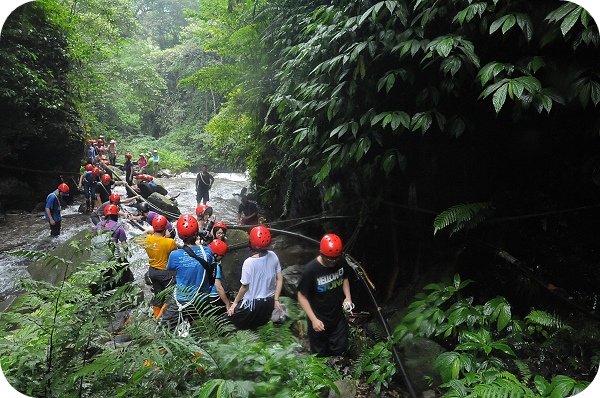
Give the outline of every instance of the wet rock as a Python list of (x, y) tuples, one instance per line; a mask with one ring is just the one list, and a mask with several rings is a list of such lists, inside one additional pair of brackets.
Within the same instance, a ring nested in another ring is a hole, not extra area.
[[(35, 261), (28, 265), (27, 269), (32, 279), (36, 280), (45, 281), (55, 285), (67, 278), (80, 264), (89, 259), (89, 250), (79, 254), (75, 253), (71, 244), (75, 241), (90, 242), (85, 236), (90, 233), (92, 229), (85, 229), (80, 231), (67, 241), (59, 245), (48, 253), (50, 257)], [(64, 262), (55, 262), (48, 264), (49, 260), (55, 257), (68, 260)], [(48, 236), (47, 239), (55, 239)]]
[(352, 398), (356, 397), (357, 391), (356, 384), (350, 381), (344, 380), (338, 380), (333, 383), (339, 388), (340, 394), (338, 395), (335, 391), (331, 390), (327, 396), (329, 398)]
[(403, 364), (410, 379), (413, 388), (418, 394), (430, 388), (426, 378), (431, 378), (434, 380), (433, 384), (437, 385), (441, 384), (440, 374), (431, 367), (438, 356), (446, 350), (443, 347), (431, 340), (423, 338), (416, 338), (404, 348), (403, 352), (404, 362)]
[[(147, 201), (159, 209), (158, 212), (161, 210), (166, 213), (167, 218), (176, 219), (181, 213), (179, 209), (175, 203), (163, 195), (157, 192), (155, 192), (147, 197)], [(170, 215), (176, 215), (177, 217), (173, 217)]]

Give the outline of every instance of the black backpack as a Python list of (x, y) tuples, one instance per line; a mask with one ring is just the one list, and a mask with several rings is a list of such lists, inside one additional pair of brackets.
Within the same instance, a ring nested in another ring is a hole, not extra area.
[(216, 278), (216, 263), (209, 264), (205, 259), (200, 258), (189, 246), (185, 245), (184, 244), (183, 249), (189, 255), (199, 261), (205, 270), (207, 274), (208, 278), (209, 286), (214, 286)]

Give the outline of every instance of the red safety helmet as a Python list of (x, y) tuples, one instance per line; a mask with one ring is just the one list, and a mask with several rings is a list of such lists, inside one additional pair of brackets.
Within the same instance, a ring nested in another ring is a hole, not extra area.
[(109, 215), (118, 215), (119, 210), (117, 205), (111, 204), (104, 207), (104, 215), (105, 217)]
[(154, 231), (159, 232), (163, 231), (166, 229), (167, 225), (167, 221), (168, 221), (166, 217), (162, 215), (157, 215), (153, 218), (152, 222), (152, 226), (154, 230)]
[(200, 204), (202, 205), (198, 205), (196, 209), (196, 216), (199, 217), (210, 207), (208, 205)]
[(342, 253), (342, 241), (340, 237), (334, 234), (327, 234), (322, 237), (320, 244), (320, 253), (327, 257), (339, 257)]
[(116, 193), (111, 193), (109, 198), (110, 202), (112, 202), (119, 205), (121, 198), (120, 194)]
[(250, 231), (249, 238), (251, 248), (255, 250), (259, 250), (267, 248), (271, 242), (271, 233), (267, 227), (261, 225), (255, 227)]
[(145, 179), (145, 176), (143, 174), (139, 174), (135, 177), (139, 180), (141, 180)]
[(100, 169), (97, 167), (93, 167), (92, 170), (92, 175), (96, 176), (100, 174)]
[(106, 184), (108, 184), (112, 179), (110, 175), (108, 174), (103, 174), (101, 178), (102, 182)]
[(183, 215), (179, 217), (178, 221), (176, 226), (178, 235), (181, 239), (192, 237), (198, 232), (198, 223), (196, 219), (193, 215), (187, 214), (188, 215)]
[(99, 143), (103, 143), (104, 142), (102, 138), (98, 138), (97, 142)]
[(132, 154), (130, 153), (128, 153), (124, 156), (128, 159), (132, 159)]
[(209, 246), (213, 253), (214, 254), (218, 255), (223, 256), (225, 255), (228, 249), (228, 248), (227, 244), (223, 241), (218, 239), (213, 239), (209, 245)]
[(151, 181), (153, 180), (153, 176), (151, 175), (146, 175), (146, 179), (147, 181)]
[(66, 194), (68, 194), (70, 189), (69, 190), (69, 186), (65, 183), (62, 183), (58, 186), (58, 190), (63, 193)]
[(110, 161), (106, 160), (102, 161), (104, 162), (104, 164), (108, 166), (109, 164), (110, 166)]
[(91, 171), (93, 169), (93, 165), (91, 163), (87, 163), (85, 166), (85, 170), (87, 171)]
[(216, 222), (215, 223), (213, 226), (213, 230), (220, 229), (227, 230), (227, 227), (225, 223), (220, 221)]

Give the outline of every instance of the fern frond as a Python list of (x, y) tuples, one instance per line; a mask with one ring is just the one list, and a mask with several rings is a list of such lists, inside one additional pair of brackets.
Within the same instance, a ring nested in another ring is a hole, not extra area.
[(490, 202), (477, 202), (479, 203), (463, 204), (453, 206), (439, 214), (435, 217), (433, 225), (434, 227), (434, 235), (439, 231), (451, 225), (453, 225), (450, 235), (463, 229), (471, 229), (487, 218), (490, 212), (493, 208)]
[(528, 383), (532, 376), (532, 374), (531, 370), (528, 365), (524, 362), (520, 360), (514, 358), (513, 362), (517, 367), (524, 383)]
[(571, 327), (564, 322), (558, 315), (539, 310), (532, 310), (529, 315), (526, 316), (525, 319), (535, 324), (556, 329), (568, 329)]

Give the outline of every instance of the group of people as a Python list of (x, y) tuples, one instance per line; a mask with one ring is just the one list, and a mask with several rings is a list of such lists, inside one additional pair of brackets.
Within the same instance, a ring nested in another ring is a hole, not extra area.
[[(264, 225), (256, 225), (249, 231), (248, 244), (251, 254), (242, 264), (240, 286), (235, 297), (228, 296), (222, 283), (223, 275), (221, 261), (228, 251), (226, 224), (217, 220), (212, 208), (207, 203), (214, 178), (204, 165), (196, 178), (197, 206), (195, 215), (189, 214), (180, 216), (174, 226), (164, 215), (151, 211), (146, 201), (138, 202), (138, 215), (121, 210), (120, 204), (140, 199), (139, 195), (122, 200), (119, 194), (111, 192), (111, 186), (128, 185), (127, 181), (114, 181), (103, 165), (89, 163), (79, 182), (86, 194), (86, 209), (93, 211), (94, 237), (106, 231), (118, 249), (112, 251), (121, 267), (102, 276), (112, 281), (111, 288), (134, 281), (121, 247), (125, 245), (127, 238), (119, 218), (148, 223), (150, 227), (144, 230), (144, 234), (137, 237), (136, 242), (143, 246), (148, 256), (148, 277), (152, 286), (153, 295), (151, 302), (154, 316), (159, 324), (172, 330), (199, 318), (198, 302), (204, 302), (223, 315), (238, 329), (254, 329), (270, 321), (274, 310), (281, 310), (280, 296), (283, 284), (282, 268), (277, 254), (270, 249), (272, 237), (270, 229)], [(309, 321), (308, 336), (312, 352), (320, 356), (342, 355), (348, 348), (348, 325), (343, 309), (353, 308), (348, 278), (351, 270), (342, 255), (342, 240), (336, 234), (326, 234), (321, 238), (319, 254), (305, 266), (297, 286), (297, 298)], [(69, 194), (69, 185), (62, 183), (48, 196), (45, 213), (53, 235), (60, 234), (60, 197)], [(245, 225), (258, 224), (258, 210), (256, 204), (243, 195), (238, 210), (238, 223)], [(173, 293), (169, 295), (162, 293), (173, 284)], [(126, 161), (131, 161), (131, 154), (126, 154)], [(181, 240), (181, 246), (176, 243), (175, 236)]]
[(160, 155), (159, 157), (158, 152), (156, 149), (152, 152), (146, 153), (148, 154), (140, 153), (137, 162), (139, 168), (139, 172), (143, 174), (148, 174), (154, 176), (152, 177), (157, 177), (159, 169)]

